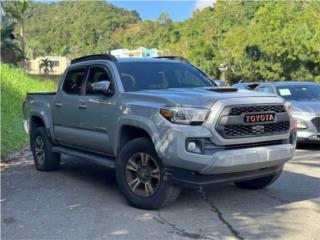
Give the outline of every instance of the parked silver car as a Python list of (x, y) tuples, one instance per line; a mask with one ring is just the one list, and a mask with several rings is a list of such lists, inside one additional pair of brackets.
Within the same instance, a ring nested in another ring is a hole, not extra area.
[(268, 93), (273, 93), (278, 95), (282, 97), (286, 100), (292, 103), (292, 113), (295, 120), (296, 120), (298, 132), (298, 142), (313, 142), (320, 143), (320, 84), (313, 82), (270, 82), (259, 85), (256, 89), (258, 91)]

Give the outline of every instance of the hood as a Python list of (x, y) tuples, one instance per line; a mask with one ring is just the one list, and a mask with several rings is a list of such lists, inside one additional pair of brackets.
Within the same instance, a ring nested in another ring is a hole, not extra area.
[(313, 113), (320, 116), (320, 102), (314, 101), (292, 101), (293, 107), (293, 112), (300, 113), (305, 112), (309, 113)]
[(215, 101), (226, 98), (235, 98), (258, 97), (276, 97), (275, 95), (271, 94), (252, 91), (239, 89), (225, 88), (173, 88), (171, 89), (145, 90), (134, 92), (129, 93), (135, 95), (136, 98), (138, 94), (141, 100), (141, 98), (147, 101), (152, 101), (155, 97), (157, 101), (161, 100), (165, 101), (165, 104), (172, 105), (188, 106), (195, 107), (206, 108), (210, 108)]

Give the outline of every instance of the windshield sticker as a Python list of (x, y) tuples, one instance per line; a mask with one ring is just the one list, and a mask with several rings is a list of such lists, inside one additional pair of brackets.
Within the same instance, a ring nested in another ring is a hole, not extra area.
[(279, 89), (279, 92), (281, 96), (290, 96), (291, 94), (290, 89)]

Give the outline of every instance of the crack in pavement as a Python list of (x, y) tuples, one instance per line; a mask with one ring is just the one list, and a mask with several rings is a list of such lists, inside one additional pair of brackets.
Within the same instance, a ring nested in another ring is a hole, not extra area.
[(201, 234), (200, 233), (190, 232), (184, 229), (180, 228), (179, 228), (174, 224), (170, 222), (163, 217), (160, 212), (157, 213), (158, 217), (153, 217), (154, 220), (162, 224), (168, 225), (169, 226), (173, 229), (175, 233), (183, 237), (189, 238), (192, 239), (199, 239), (212, 240), (215, 238)]
[(232, 224), (227, 221), (224, 217), (220, 209), (213, 204), (209, 199), (207, 196), (206, 192), (202, 191), (200, 191), (202, 197), (205, 202), (210, 206), (212, 211), (213, 211), (217, 214), (218, 218), (229, 230), (234, 237), (239, 240), (244, 240), (244, 238), (240, 235), (239, 231), (235, 230), (235, 229), (232, 225)]

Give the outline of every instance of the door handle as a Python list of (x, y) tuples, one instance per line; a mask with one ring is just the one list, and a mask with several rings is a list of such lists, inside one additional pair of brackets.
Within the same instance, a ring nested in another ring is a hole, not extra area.
[(85, 104), (82, 104), (78, 105), (78, 108), (81, 109), (86, 109), (87, 107), (87, 105)]
[(61, 106), (62, 108), (62, 103), (57, 102), (56, 101), (55, 106), (60, 108)]

